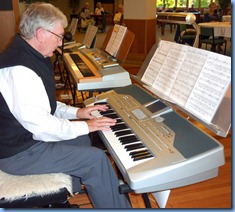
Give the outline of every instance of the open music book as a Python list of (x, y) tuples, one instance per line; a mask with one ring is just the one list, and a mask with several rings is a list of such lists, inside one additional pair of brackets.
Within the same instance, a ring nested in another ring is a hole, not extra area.
[(202, 120), (207, 123), (211, 123), (212, 120), (231, 83), (231, 57), (200, 49), (189, 46), (166, 41), (161, 41), (158, 47), (150, 61), (141, 79), (141, 81), (148, 85), (148, 89), (150, 89), (160, 97), (176, 104), (180, 106)]
[(115, 57), (119, 49), (119, 46), (120, 48), (122, 42), (127, 29), (128, 28), (120, 25), (115, 25), (112, 32), (111, 36), (105, 50), (111, 55)]

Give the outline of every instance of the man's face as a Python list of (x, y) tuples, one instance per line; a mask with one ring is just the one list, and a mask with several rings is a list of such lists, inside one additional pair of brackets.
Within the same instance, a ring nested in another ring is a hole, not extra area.
[(43, 47), (42, 52), (45, 58), (46, 57), (50, 57), (52, 56), (54, 51), (55, 51), (57, 47), (62, 45), (63, 39), (64, 29), (61, 23), (59, 23), (53, 28), (55, 29), (49, 30), (45, 30), (45, 33), (47, 33), (45, 41), (43, 44)]
[(119, 6), (118, 9), (119, 12), (123, 13), (123, 7), (121, 6)]

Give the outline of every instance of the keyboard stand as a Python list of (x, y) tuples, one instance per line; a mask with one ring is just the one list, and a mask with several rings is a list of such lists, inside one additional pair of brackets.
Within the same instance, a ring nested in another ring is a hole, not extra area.
[[(125, 194), (129, 201), (130, 202), (131, 202), (129, 197), (128, 193), (133, 192), (134, 192), (129, 186), (128, 184), (124, 183), (120, 185), (119, 186), (119, 193), (124, 194)], [(152, 208), (151, 204), (149, 200), (148, 195), (147, 193), (143, 193), (141, 194), (145, 204), (146, 209), (147, 208)]]

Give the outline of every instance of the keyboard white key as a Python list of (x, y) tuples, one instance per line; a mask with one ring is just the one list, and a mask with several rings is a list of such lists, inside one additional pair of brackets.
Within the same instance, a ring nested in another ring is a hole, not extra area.
[[(147, 149), (141, 140), (133, 141), (133, 143), (126, 144), (122, 144), (120, 140), (118, 139), (122, 138), (130, 136), (130, 135), (135, 136), (136, 136), (131, 130), (130, 128), (126, 127), (126, 128), (114, 131), (112, 129), (109, 131), (102, 131), (102, 133), (105, 137), (107, 141), (115, 153), (118, 157), (122, 164), (124, 165), (125, 169), (128, 169), (134, 166), (138, 165), (147, 161), (148, 160), (152, 159), (154, 157), (150, 154), (145, 153), (149, 156), (147, 158), (135, 157), (137, 158), (140, 160), (134, 160), (136, 158), (133, 158), (130, 154), (131, 153), (135, 152), (133, 151), (147, 150)], [(125, 147), (133, 144), (141, 144), (144, 146), (139, 148), (127, 151), (127, 149)], [(122, 132), (126, 130), (130, 130), (131, 132), (130, 134), (119, 136), (115, 135), (115, 132)], [(91, 114), (97, 117), (99, 117), (103, 115), (98, 111), (96, 111)], [(114, 127), (123, 126), (121, 125), (126, 124), (122, 121), (121, 123), (117, 123)], [(113, 112), (109, 114), (115, 115), (117, 115), (116, 112)], [(144, 157), (144, 155), (142, 156), (142, 157)]]

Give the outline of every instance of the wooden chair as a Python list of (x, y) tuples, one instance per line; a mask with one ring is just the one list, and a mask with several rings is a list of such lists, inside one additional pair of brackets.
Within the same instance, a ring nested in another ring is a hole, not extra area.
[(78, 21), (77, 28), (79, 32), (84, 31), (86, 31), (87, 27), (82, 27), (82, 23), (80, 22), (82, 22), (82, 18), (79, 18)]
[(224, 56), (226, 53), (227, 40), (226, 40), (222, 37), (215, 37), (214, 34), (214, 28), (212, 27), (200, 27), (199, 45), (199, 47), (200, 49), (203, 43), (206, 44), (206, 48), (207, 50), (207, 45), (211, 45), (211, 49), (212, 51), (216, 51), (216, 46), (219, 44), (224, 45), (225, 43), (224, 50)]
[(106, 12), (102, 12), (102, 17), (100, 26), (98, 23), (98, 30), (102, 31), (104, 33), (106, 30)]
[(193, 46), (194, 41), (196, 37), (196, 30), (192, 28), (188, 28), (187, 26), (189, 25), (183, 24), (179, 24), (180, 29), (179, 42), (179, 43), (184, 44), (186, 43), (192, 46)]
[[(161, 30), (161, 35), (164, 35), (165, 27), (166, 24), (169, 24), (170, 26), (170, 32), (171, 34), (173, 30), (173, 26), (176, 27), (176, 24), (172, 23), (160, 22)], [(164, 11), (165, 12), (175, 12), (171, 9), (166, 9), (168, 10)]]

